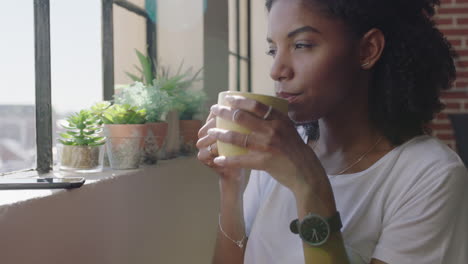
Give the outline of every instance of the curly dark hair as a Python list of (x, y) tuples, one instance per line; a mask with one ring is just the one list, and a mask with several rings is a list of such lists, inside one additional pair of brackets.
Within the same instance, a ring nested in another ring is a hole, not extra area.
[[(350, 28), (351, 32), (360, 38), (373, 27), (382, 31), (385, 37), (386, 43), (382, 56), (373, 69), (372, 85), (369, 91), (369, 117), (374, 126), (382, 132), (390, 141), (394, 145), (398, 145), (415, 136), (430, 132), (428, 125), (435, 115), (442, 110), (444, 106), (440, 100), (440, 92), (451, 87), (456, 77), (456, 69), (454, 64), (455, 52), (448, 41), (436, 27), (433, 17), (435, 13), (435, 6), (440, 4), (440, 0), (305, 0), (301, 0), (305, 6), (314, 4), (324, 8), (325, 12), (333, 18), (342, 19)], [(276, 0), (266, 0), (266, 6), (269, 12)], [(308, 126), (312, 128), (318, 126)]]

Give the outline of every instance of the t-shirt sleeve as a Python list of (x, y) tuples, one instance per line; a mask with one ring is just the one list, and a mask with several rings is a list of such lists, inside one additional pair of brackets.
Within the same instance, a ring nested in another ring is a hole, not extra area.
[(466, 213), (462, 213), (462, 208), (467, 206), (467, 185), (468, 175), (465, 167), (460, 164), (432, 172), (432, 176), (423, 178), (412, 188), (399, 199), (397, 209), (393, 210), (388, 216), (384, 216), (382, 232), (373, 255), (373, 258), (392, 264), (416, 263), (421, 264), (442, 264), (449, 263), (446, 259), (454, 247), (460, 247), (456, 243), (457, 231), (467, 235), (468, 230), (467, 225), (468, 221)]
[(257, 213), (260, 207), (261, 199), (261, 182), (260, 184), (261, 178), (261, 171), (256, 170), (252, 170), (250, 176), (246, 189), (244, 192), (243, 198), (244, 218), (246, 231), (246, 235), (249, 236), (250, 234), (251, 228), (255, 219)]

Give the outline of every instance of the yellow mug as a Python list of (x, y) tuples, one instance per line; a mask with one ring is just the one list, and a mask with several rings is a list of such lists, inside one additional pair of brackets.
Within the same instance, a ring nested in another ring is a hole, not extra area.
[[(229, 106), (229, 103), (223, 99), (228, 95), (235, 95), (242, 96), (247, 98), (252, 99), (269, 106), (272, 106), (274, 109), (286, 114), (288, 113), (288, 101), (285, 99), (277, 97), (267, 95), (244, 92), (227, 91), (219, 93), (218, 98), (218, 104), (220, 105)], [(246, 154), (249, 151), (245, 148), (230, 144), (219, 141), (217, 141), (218, 152), (220, 156), (234, 156)], [(227, 130), (234, 131), (245, 134), (249, 134), (252, 132), (250, 130), (235, 123), (230, 120), (228, 120), (217, 117), (216, 120), (216, 127)]]

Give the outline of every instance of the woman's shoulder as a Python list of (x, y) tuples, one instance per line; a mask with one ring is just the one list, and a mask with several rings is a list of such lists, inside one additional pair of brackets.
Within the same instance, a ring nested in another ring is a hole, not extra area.
[(397, 148), (398, 152), (397, 158), (391, 169), (392, 178), (396, 181), (395, 184), (399, 182), (404, 186), (412, 186), (417, 189), (417, 186), (423, 186), (437, 184), (447, 181), (464, 182), (468, 181), (468, 173), (465, 166), (457, 153), (450, 148), (444, 143), (432, 136), (425, 135), (413, 138)]
[(406, 159), (412, 163), (423, 164), (427, 164), (440, 166), (445, 167), (460, 166), (464, 166), (462, 161), (456, 152), (449, 147), (438, 139), (434, 137), (427, 135), (422, 135), (413, 138), (407, 141), (398, 147), (400, 150), (400, 159)]

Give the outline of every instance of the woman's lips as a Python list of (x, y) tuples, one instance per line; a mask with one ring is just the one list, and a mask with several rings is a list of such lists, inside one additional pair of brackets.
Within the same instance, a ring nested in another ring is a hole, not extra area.
[(287, 100), (288, 100), (289, 104), (290, 103), (294, 102), (297, 98), (297, 97), (301, 95), (301, 93), (291, 93), (279, 92), (281, 93), (277, 93), (277, 97), (283, 98)]

